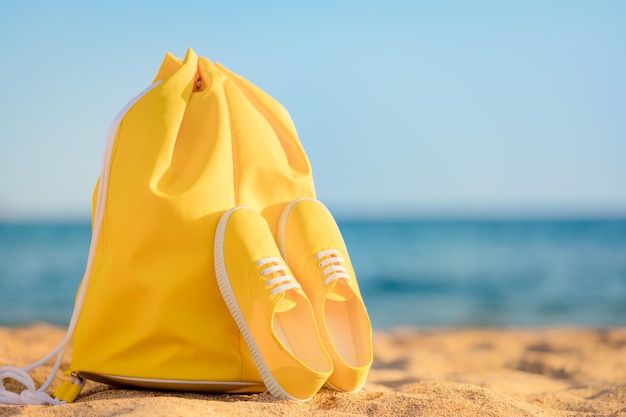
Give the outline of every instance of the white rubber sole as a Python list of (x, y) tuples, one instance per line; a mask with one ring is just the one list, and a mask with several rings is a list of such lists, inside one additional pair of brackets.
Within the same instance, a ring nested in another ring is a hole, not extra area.
[(219, 221), (217, 226), (214, 247), (214, 259), (216, 276), (219, 288), (223, 298), (243, 337), (252, 355), (255, 364), (268, 391), (275, 397), (282, 399), (287, 399), (299, 402), (304, 402), (308, 401), (313, 397), (304, 399), (294, 397), (285, 391), (274, 377), (262, 355), (260, 349), (253, 336), (247, 324), (240, 308), (236, 300), (225, 265), (223, 249), (224, 247), (224, 239), (227, 223), (232, 213), (239, 209), (250, 209), (246, 207), (235, 207), (223, 214)]

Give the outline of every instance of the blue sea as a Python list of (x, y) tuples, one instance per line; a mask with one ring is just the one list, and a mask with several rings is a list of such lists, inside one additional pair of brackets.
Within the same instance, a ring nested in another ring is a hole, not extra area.
[[(374, 328), (383, 329), (399, 326), (438, 327), (481, 326), (543, 326), (566, 325), (602, 327), (609, 326), (626, 326), (626, 220), (492, 221), (417, 220), (413, 221), (339, 221)], [(67, 326), (72, 311), (75, 294), (85, 269), (91, 235), (90, 224), (86, 223), (0, 223), (0, 325), (21, 325), (39, 321)]]

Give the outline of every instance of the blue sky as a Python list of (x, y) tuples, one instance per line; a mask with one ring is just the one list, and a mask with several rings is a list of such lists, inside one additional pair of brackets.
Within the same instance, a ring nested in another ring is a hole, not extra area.
[(99, 171), (106, 135), (112, 119), (125, 104), (151, 82), (167, 50), (182, 57), (188, 47), (246, 77), (279, 100), (290, 111), (313, 167), (318, 197), (343, 216), (626, 216), (626, 2), (617, 1), (461, 1), (307, 2), (127, 2), (6, 1), (0, 5), (0, 80), (0, 219), (89, 217), (91, 191)]

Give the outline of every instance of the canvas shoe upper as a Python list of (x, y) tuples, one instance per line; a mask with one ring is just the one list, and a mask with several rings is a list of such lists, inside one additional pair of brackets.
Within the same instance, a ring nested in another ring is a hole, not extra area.
[(243, 207), (236, 207), (223, 214), (217, 226), (215, 242), (215, 261), (216, 275), (221, 293), (251, 352), (262, 379), (271, 394), (277, 397), (301, 401), (309, 400), (324, 384), (332, 371), (332, 363), (318, 332), (310, 302), (282, 259), (267, 223), (257, 211)]
[(324, 343), (333, 361), (334, 370), (328, 381), (328, 385), (338, 390), (352, 392), (359, 390), (364, 384), (373, 359), (372, 332), (369, 317), (359, 290), (355, 274), (344, 242), (336, 222), (326, 207), (316, 199), (304, 198), (294, 201), (285, 208), (280, 219), (277, 237), (279, 249), (313, 306), (318, 327)]

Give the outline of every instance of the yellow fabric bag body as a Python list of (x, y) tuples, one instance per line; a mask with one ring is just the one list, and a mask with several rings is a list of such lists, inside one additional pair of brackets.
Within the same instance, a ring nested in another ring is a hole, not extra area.
[(76, 301), (79, 314), (76, 323), (71, 371), (93, 380), (149, 387), (232, 392), (250, 392), (264, 390), (260, 376), (236, 325), (222, 299), (217, 285), (213, 263), (214, 234), (220, 214), (235, 206), (248, 206), (262, 212), (275, 235), (281, 209), (296, 198), (315, 195), (310, 165), (289, 115), (280, 104), (253, 84), (189, 50), (183, 62), (168, 53), (154, 82), (116, 117), (110, 132), (101, 175), (94, 194), (93, 233), (88, 264)]

